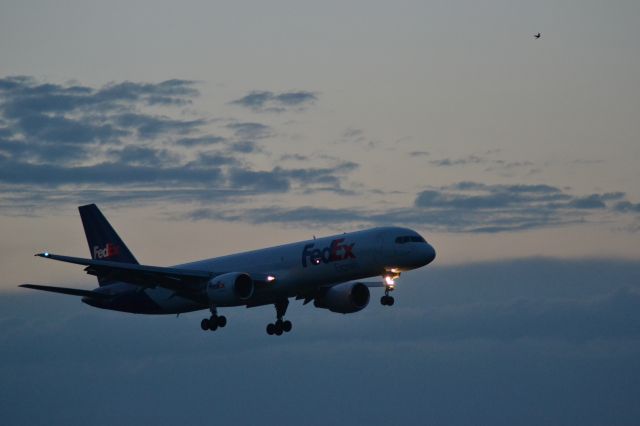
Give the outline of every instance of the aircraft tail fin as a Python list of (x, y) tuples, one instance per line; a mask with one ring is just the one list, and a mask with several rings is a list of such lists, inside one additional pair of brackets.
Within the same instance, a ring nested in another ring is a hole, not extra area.
[[(90, 205), (80, 206), (79, 210), (92, 259), (96, 259), (135, 264), (139, 263), (95, 204)], [(110, 281), (105, 277), (98, 276), (99, 285), (107, 284)]]

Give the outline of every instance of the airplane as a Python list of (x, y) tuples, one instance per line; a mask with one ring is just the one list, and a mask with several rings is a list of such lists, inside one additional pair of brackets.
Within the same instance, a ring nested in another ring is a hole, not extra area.
[[(213, 331), (226, 326), (227, 320), (224, 315), (218, 315), (218, 308), (244, 306), (248, 308), (273, 304), (276, 310), (276, 322), (268, 324), (266, 330), (269, 335), (281, 335), (292, 330), (292, 322), (284, 319), (290, 298), (303, 301), (305, 305), (313, 300), (314, 307), (344, 314), (358, 312), (368, 305), (370, 298), (370, 288), (385, 288), (380, 301), (383, 306), (392, 306), (395, 300), (390, 294), (396, 287), (396, 279), (404, 272), (425, 266), (435, 259), (435, 249), (415, 231), (400, 227), (379, 227), (213, 258), (167, 267), (141, 265), (94, 203), (78, 207), (92, 259), (59, 255), (47, 252), (39, 253), (34, 256), (85, 266), (86, 273), (97, 277), (99, 288), (89, 290), (24, 283), (20, 287), (83, 297), (82, 302), (97, 308), (140, 314), (177, 314), (206, 309), (212, 314), (201, 321), (201, 329)], [(381, 276), (383, 281), (360, 281), (364, 279)]]
[(539, 39), (541, 38), (541, 33), (539, 32), (536, 34), (534, 34), (534, 38)]

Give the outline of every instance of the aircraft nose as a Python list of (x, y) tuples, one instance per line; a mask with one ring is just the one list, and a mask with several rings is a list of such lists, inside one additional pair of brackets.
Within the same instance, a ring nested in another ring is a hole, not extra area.
[(424, 249), (424, 257), (425, 265), (430, 263), (435, 259), (436, 255), (436, 254), (435, 250), (433, 246), (427, 243), (425, 248)]

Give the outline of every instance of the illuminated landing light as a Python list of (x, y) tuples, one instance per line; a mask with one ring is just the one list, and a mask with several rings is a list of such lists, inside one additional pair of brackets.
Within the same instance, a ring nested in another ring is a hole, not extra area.
[(385, 280), (386, 285), (391, 287), (395, 286), (395, 282), (393, 278), (391, 276), (387, 276), (386, 275)]
[(276, 278), (274, 276), (270, 275), (268, 275), (266, 280), (268, 281), (266, 282), (272, 282), (276, 280)]
[(48, 257), (49, 255), (49, 253), (48, 252), (44, 252), (44, 257)]

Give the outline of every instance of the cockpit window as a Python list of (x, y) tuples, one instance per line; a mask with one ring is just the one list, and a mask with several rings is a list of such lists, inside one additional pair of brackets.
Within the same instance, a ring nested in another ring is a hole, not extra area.
[(427, 242), (420, 236), (400, 236), (395, 239), (395, 243), (398, 244), (403, 244), (411, 242), (423, 242), (421, 243)]

